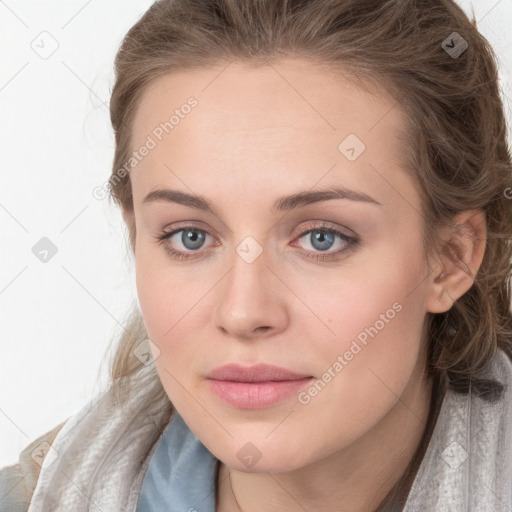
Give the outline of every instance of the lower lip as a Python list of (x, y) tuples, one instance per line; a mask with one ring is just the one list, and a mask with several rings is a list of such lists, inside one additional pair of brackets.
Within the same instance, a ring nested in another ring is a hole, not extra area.
[(271, 406), (283, 400), (293, 394), (299, 391), (313, 380), (313, 376), (298, 380), (254, 382), (245, 382), (225, 381), (208, 379), (209, 385), (211, 390), (227, 403), (237, 408), (250, 409), (257, 409)]

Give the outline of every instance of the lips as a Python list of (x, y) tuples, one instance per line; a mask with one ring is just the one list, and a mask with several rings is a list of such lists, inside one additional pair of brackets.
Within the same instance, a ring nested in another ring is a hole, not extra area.
[(301, 380), (312, 376), (298, 373), (273, 365), (261, 364), (246, 367), (236, 364), (227, 364), (213, 370), (208, 376), (209, 379), (224, 381), (243, 382), (250, 383), (274, 381), (275, 382)]
[(248, 367), (244, 367), (236, 364), (228, 364), (217, 368), (210, 373), (207, 379), (209, 389), (226, 404), (237, 409), (260, 409), (270, 407), (290, 398), (294, 394), (298, 392), (311, 382), (314, 378), (310, 375), (300, 374), (274, 365), (260, 364)]

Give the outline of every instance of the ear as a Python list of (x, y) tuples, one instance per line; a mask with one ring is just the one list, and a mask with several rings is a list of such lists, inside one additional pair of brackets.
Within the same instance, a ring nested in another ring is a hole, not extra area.
[(457, 215), (449, 225), (443, 228), (439, 234), (441, 241), (440, 254), (430, 274), (430, 292), (427, 298), (427, 311), (434, 313), (442, 313), (448, 311), (452, 306), (454, 302), (470, 289), (482, 262), (485, 250), (487, 233), (485, 212), (478, 210), (467, 210)]

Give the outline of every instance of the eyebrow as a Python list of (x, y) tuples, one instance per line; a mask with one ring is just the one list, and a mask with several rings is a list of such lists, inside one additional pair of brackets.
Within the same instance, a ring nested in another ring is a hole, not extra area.
[[(273, 211), (278, 212), (288, 211), (311, 204), (323, 201), (337, 199), (343, 199), (360, 202), (371, 203), (382, 206), (382, 204), (371, 197), (364, 193), (342, 187), (335, 187), (316, 191), (305, 191), (282, 197), (276, 200), (272, 208)], [(157, 189), (147, 194), (141, 203), (148, 203), (161, 201), (177, 203), (189, 207), (206, 211), (208, 210), (213, 211), (211, 202), (201, 196), (191, 195), (180, 191), (169, 189)]]

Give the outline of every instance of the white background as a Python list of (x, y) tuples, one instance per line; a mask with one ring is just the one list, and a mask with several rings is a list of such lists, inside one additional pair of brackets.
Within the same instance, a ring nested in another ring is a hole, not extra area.
[[(118, 209), (106, 199), (96, 200), (91, 191), (109, 179), (114, 149), (114, 140), (109, 118), (108, 105), (113, 79), (113, 60), (123, 36), (151, 4), (152, 0), (82, 0), (42, 1), (0, 0), (1, 65), (0, 70), (0, 218), (1, 234), (0, 269), (0, 467), (16, 462), (20, 451), (33, 440), (63, 421), (77, 411), (107, 383), (107, 350), (112, 339), (120, 335), (130, 304), (137, 303), (133, 266), (126, 232)], [(512, 128), (512, 0), (470, 0), (458, 2), (469, 13), (473, 3), (479, 29), (494, 47), (500, 62), (501, 83), (509, 124)], [(47, 263), (39, 262), (31, 248), (43, 237), (48, 237), (59, 250)], [(57, 50), (47, 59), (42, 58), (32, 49), (44, 36), (46, 49), (58, 44)]]

